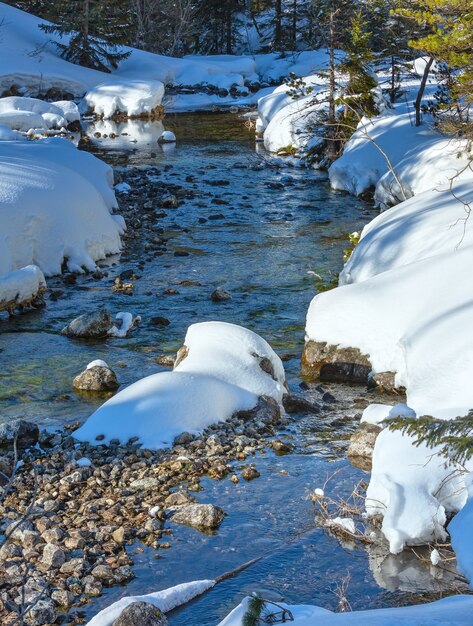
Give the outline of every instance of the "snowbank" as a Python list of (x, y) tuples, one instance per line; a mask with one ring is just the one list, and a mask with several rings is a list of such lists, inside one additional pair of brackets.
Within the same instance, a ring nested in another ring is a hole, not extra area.
[(33, 129), (57, 129), (66, 128), (69, 124), (80, 120), (80, 115), (76, 104), (71, 101), (61, 101), (53, 103), (46, 102), (38, 99), (25, 97), (11, 97), (0, 98), (0, 124), (6, 125), (13, 130), (26, 131)]
[(82, 107), (84, 113), (91, 113), (106, 119), (122, 114), (130, 118), (145, 117), (159, 117), (158, 110), (164, 95), (164, 83), (154, 80), (145, 80), (117, 78), (98, 85), (84, 96)]
[[(295, 626), (330, 626), (334, 624), (351, 624), (364, 626), (368, 623), (384, 626), (402, 625), (411, 626), (423, 626), (427, 624), (437, 624), (447, 626), (453, 623), (457, 625), (469, 625), (471, 621), (471, 613), (473, 609), (473, 597), (466, 595), (458, 595), (439, 600), (435, 602), (407, 607), (336, 613), (327, 610), (320, 607), (308, 605), (282, 605), (291, 610), (295, 621), (289, 622)], [(242, 626), (248, 600), (246, 599), (231, 612), (218, 626)]]
[(146, 602), (154, 605), (164, 613), (166, 613), (180, 606), (189, 602), (196, 597), (215, 586), (216, 582), (213, 580), (200, 580), (181, 584), (161, 591), (139, 596), (130, 596), (124, 597), (101, 611), (88, 622), (86, 626), (112, 626), (113, 622), (117, 619), (125, 608), (134, 602)]
[(2, 226), (0, 233), (0, 275), (31, 265), (37, 265), (46, 276), (60, 274), (64, 260), (71, 271), (94, 270), (96, 261), (121, 249), (120, 234), (125, 226), (122, 218), (111, 214), (116, 205), (112, 184), (113, 175), (110, 167), (90, 154), (77, 150), (69, 140), (54, 138), (38, 142), (18, 141), (0, 141), (0, 219)]
[(468, 493), (468, 498), (466, 503), (459, 513), (453, 518), (448, 527), (451, 539), (452, 545), (456, 553), (458, 570), (465, 575), (471, 585), (473, 585), (473, 488), (473, 474), (469, 473), (465, 478), (465, 483)]
[[(283, 364), (264, 340), (254, 333), (241, 327), (221, 322), (208, 322), (191, 326), (186, 336), (185, 347), (181, 353), (188, 354), (172, 372), (158, 373), (140, 380), (117, 394), (98, 409), (74, 434), (77, 439), (94, 443), (97, 435), (104, 435), (103, 443), (115, 439), (125, 442), (136, 436), (145, 447), (152, 449), (171, 447), (175, 437), (185, 431), (197, 434), (212, 423), (228, 419), (237, 411), (250, 409), (256, 406), (260, 395), (267, 395), (281, 401), (284, 376)], [(262, 363), (266, 370), (270, 364), (277, 380), (261, 368), (261, 359), (267, 359)]]
[(13, 309), (20, 306), (29, 304), (34, 298), (42, 293), (46, 288), (46, 284), (43, 273), (36, 265), (28, 265), (26, 267), (0, 275), (0, 311), (7, 309)]

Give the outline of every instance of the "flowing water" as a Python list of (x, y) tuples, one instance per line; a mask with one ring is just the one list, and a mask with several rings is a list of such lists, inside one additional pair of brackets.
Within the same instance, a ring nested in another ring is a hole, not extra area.
[[(170, 117), (164, 123), (177, 134), (177, 144), (160, 147), (156, 142), (163, 129), (161, 123), (99, 124), (88, 128), (93, 150), (129, 179), (146, 165), (153, 168), (146, 171), (150, 185), (180, 185), (188, 197), (177, 209), (168, 209), (158, 223), (168, 241), (166, 252), (155, 256), (152, 242), (138, 237), (126, 247), (121, 258), (113, 258), (102, 264), (106, 277), (81, 276), (74, 285), (65, 285), (61, 277), (48, 280), (50, 289), (63, 291), (42, 310), (0, 321), (0, 421), (26, 416), (50, 427), (86, 418), (99, 401), (74, 395), (70, 381), (91, 360), (101, 358), (108, 362), (124, 385), (162, 369), (154, 360), (158, 354), (174, 352), (182, 343), (187, 327), (194, 322), (215, 319), (233, 322), (251, 328), (267, 339), (285, 360), (289, 385), (314, 400), (319, 392), (314, 385), (302, 392), (299, 371), (306, 311), (320, 278), (330, 280), (340, 268), (347, 235), (373, 217), (373, 208), (357, 199), (331, 190), (324, 174), (311, 170), (275, 168), (263, 164), (264, 151), (255, 149), (253, 135), (238, 116), (207, 114)], [(137, 577), (126, 589), (113, 588), (86, 609), (86, 617), (124, 594), (145, 593), (186, 581), (216, 576), (258, 556), (264, 557), (257, 564), (172, 616), (172, 625), (215, 625), (248, 591), (270, 588), (291, 602), (314, 602), (333, 609), (337, 607), (336, 584), (349, 575), (347, 595), (354, 609), (413, 601), (410, 594), (432, 590), (436, 583), (425, 565), (409, 556), (388, 557), (359, 546), (344, 544), (314, 525), (314, 514), (306, 493), (321, 485), (329, 474), (339, 470), (328, 487), (335, 495), (349, 495), (355, 483), (368, 477), (343, 459), (347, 433), (356, 421), (360, 390), (341, 386), (334, 392), (340, 400), (338, 431), (328, 430), (322, 419), (303, 415), (286, 433), (296, 443), (295, 453), (281, 458), (267, 452), (256, 460), (262, 478), (234, 486), (228, 479), (221, 481), (204, 480), (203, 500), (217, 503), (229, 513), (216, 535), (206, 535), (189, 528), (174, 528), (169, 552), (140, 548), (135, 557)], [(142, 317), (141, 325), (127, 338), (88, 343), (73, 341), (60, 335), (61, 329), (78, 314), (94, 310), (104, 305), (112, 312), (129, 311)], [(138, 275), (133, 296), (111, 293), (114, 277), (130, 268)], [(233, 294), (228, 302), (213, 303), (208, 296), (219, 285)], [(165, 329), (151, 324), (152, 316), (164, 316), (172, 322)], [(122, 195), (122, 206), (137, 197), (141, 190), (132, 187), (129, 196)]]

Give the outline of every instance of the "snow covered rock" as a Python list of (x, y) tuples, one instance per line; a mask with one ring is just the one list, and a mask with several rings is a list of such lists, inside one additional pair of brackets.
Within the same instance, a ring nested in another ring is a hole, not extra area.
[(111, 214), (116, 205), (112, 184), (112, 171), (110, 167), (90, 154), (78, 150), (66, 139), (53, 138), (37, 142), (21, 141), (0, 141), (0, 219), (3, 226), (0, 232), (0, 275), (31, 265), (36, 265), (47, 276), (61, 273), (63, 262), (72, 271), (95, 270), (97, 260), (121, 250), (120, 234), (125, 230), (122, 217)]
[(176, 138), (175, 134), (171, 131), (163, 131), (161, 135), (158, 140), (158, 143), (174, 143), (176, 142)]
[(46, 290), (46, 284), (44, 276), (40, 269), (34, 265), (29, 265), (20, 269), (12, 271), (0, 276), (0, 312), (5, 310), (12, 311), (18, 307), (24, 307), (42, 302), (42, 296)]
[(80, 115), (76, 104), (71, 101), (61, 101), (54, 103), (50, 103), (36, 98), (12, 96), (8, 97), (0, 98), (0, 124), (6, 125), (13, 130), (28, 131), (31, 129), (57, 129), (66, 128), (75, 122), (80, 121)]
[(162, 115), (161, 104), (164, 93), (164, 86), (162, 82), (154, 80), (144, 80), (118, 77), (98, 85), (86, 93), (81, 106), (84, 113), (93, 114), (98, 117), (108, 119), (116, 117), (159, 119)]
[(98, 435), (104, 435), (105, 443), (114, 438), (126, 443), (131, 437), (138, 437), (143, 445), (152, 449), (170, 447), (177, 436), (184, 432), (196, 435), (212, 423), (228, 419), (236, 412), (255, 410), (273, 413), (258, 402), (262, 395), (275, 404), (281, 402), (284, 383), (284, 371), (281, 361), (267, 343), (255, 333), (238, 326), (221, 322), (208, 322), (191, 326), (188, 330), (180, 359), (172, 372), (158, 373), (140, 380), (120, 392), (95, 411), (75, 433), (76, 439), (93, 442)]

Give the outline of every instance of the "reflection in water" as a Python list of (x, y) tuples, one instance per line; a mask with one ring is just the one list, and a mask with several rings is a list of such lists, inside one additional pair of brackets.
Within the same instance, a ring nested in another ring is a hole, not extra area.
[(156, 151), (165, 151), (168, 146), (158, 144), (158, 140), (165, 128), (161, 121), (153, 121), (131, 120), (124, 122), (116, 122), (109, 120), (98, 120), (87, 125), (87, 133), (90, 140), (95, 144), (103, 148), (111, 150), (156, 149)]

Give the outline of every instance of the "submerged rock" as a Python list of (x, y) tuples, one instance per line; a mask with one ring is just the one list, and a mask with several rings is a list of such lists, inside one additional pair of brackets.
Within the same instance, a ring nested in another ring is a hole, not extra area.
[(212, 293), (210, 297), (213, 302), (221, 302), (230, 300), (232, 297), (230, 293), (221, 287), (217, 287)]
[(159, 608), (150, 603), (142, 601), (136, 601), (127, 606), (122, 612), (118, 618), (114, 621), (112, 626), (168, 626), (168, 621), (166, 617)]
[(113, 325), (112, 317), (106, 309), (102, 308), (98, 311), (84, 314), (76, 318), (60, 332), (62, 334), (74, 338), (88, 338), (93, 339), (106, 337)]
[(326, 382), (341, 382), (362, 383), (367, 384), (370, 373), (372, 369), (368, 356), (361, 353), (359, 349), (355, 348), (342, 348), (337, 345), (326, 344), (328, 342), (318, 342), (310, 340), (305, 345), (302, 357), (301, 367), (303, 375)]
[(223, 520), (225, 513), (220, 507), (209, 504), (188, 503), (177, 507), (172, 517), (172, 521), (179, 524), (189, 525), (198, 529), (207, 529), (211, 530), (217, 528)]

